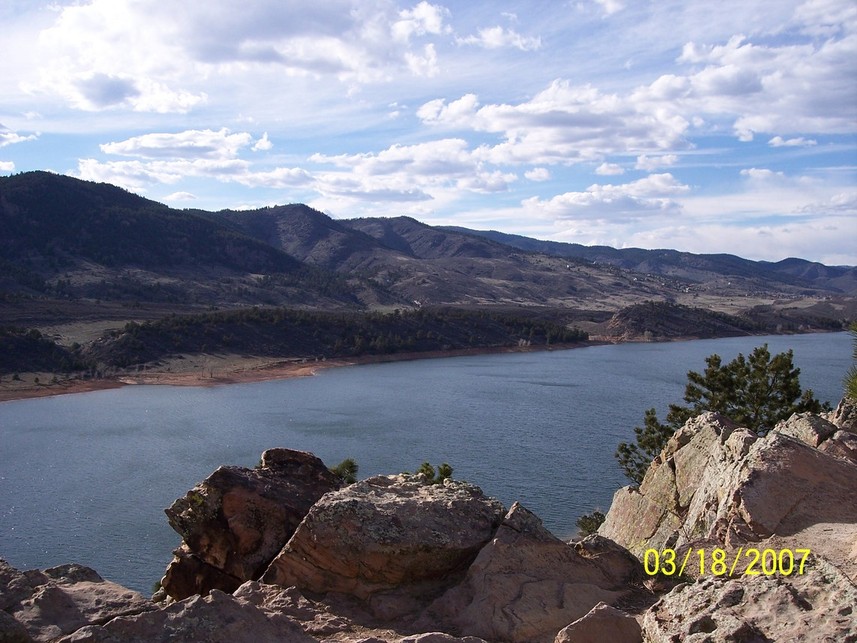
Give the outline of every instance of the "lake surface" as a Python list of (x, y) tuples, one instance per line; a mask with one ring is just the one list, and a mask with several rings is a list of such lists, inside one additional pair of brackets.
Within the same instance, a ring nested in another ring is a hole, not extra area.
[(803, 385), (835, 405), (841, 396), (843, 378), (851, 363), (851, 337), (845, 333), (588, 347), (575, 350), (435, 359), (324, 370), (316, 377), (206, 388), (137, 386), (98, 392), (0, 403), (0, 556), (19, 568), (42, 568), (72, 561), (91, 566), (105, 577), (146, 593), (161, 576), (180, 538), (168, 526), (163, 509), (222, 464), (254, 467), (264, 449), (279, 446), (312, 451), (331, 466), (350, 456), (360, 464), (359, 477), (415, 470), (423, 461), (451, 463), (455, 478), (469, 480), (508, 506), (516, 500), (537, 513), (560, 538), (574, 535), (576, 517), (595, 508), (607, 510), (615, 490), (626, 483), (612, 455), (619, 441), (631, 441), (646, 408), (656, 407), (662, 419), (669, 403), (681, 401), (688, 370), (704, 370), (704, 357), (716, 352), (726, 361), (767, 342), (772, 353), (793, 349)]

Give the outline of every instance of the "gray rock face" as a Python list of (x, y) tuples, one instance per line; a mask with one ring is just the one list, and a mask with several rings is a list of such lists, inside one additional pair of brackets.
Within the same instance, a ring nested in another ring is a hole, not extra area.
[(575, 545), (564, 543), (546, 530), (535, 515), (515, 503), (490, 543), (482, 549), (462, 582), (432, 604), (417, 626), (435, 622), (443, 624), (456, 633), (476, 636), (491, 640), (522, 642), (553, 641), (559, 629), (585, 614), (599, 602), (613, 602), (629, 593), (629, 584), (643, 581), (640, 563), (628, 552), (603, 538), (593, 536)]
[[(313, 592), (337, 592), (369, 600), (375, 613), (393, 616), (418, 606), (399, 599), (404, 595), (422, 597), (447, 587), (459, 577), (493, 535), (506, 512), (500, 503), (484, 495), (479, 488), (466, 483), (448, 480), (441, 484), (427, 484), (422, 476), (404, 474), (397, 476), (376, 476), (328, 494), (314, 505), (291, 539), (272, 563), (262, 580), (285, 587), (292, 585)], [(387, 601), (386, 593), (395, 589), (395, 596)]]
[(257, 579), (289, 539), (311, 507), (321, 496), (337, 487), (339, 482), (320, 459), (309, 453), (284, 449), (272, 449), (263, 453), (259, 468), (221, 467), (166, 510), (170, 525), (182, 536), (184, 543), (165, 574), (161, 584), (170, 596), (179, 599), (214, 588), (233, 590), (246, 580)]
[(6, 623), (4, 629), (12, 633), (23, 630), (35, 641), (48, 641), (73, 632), (91, 623), (101, 623), (122, 615), (137, 614), (156, 610), (155, 605), (137, 593), (101, 578), (94, 570), (78, 565), (64, 565), (40, 571), (18, 571), (0, 559), (0, 610), (16, 621), (17, 627), (4, 617)]

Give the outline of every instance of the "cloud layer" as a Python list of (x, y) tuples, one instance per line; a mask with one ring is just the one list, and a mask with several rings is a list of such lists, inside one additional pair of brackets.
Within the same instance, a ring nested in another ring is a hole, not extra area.
[(857, 8), (851, 0), (784, 0), (774, 3), (723, 2), (714, 13), (706, 2), (669, 0), (654, 4), (596, 0), (552, 4), (524, 15), (505, 3), (414, 2), (338, 0), (327, 2), (248, 0), (239, 8), (226, 0), (189, 0), (175, 5), (153, 0), (72, 0), (48, 5), (16, 5), (2, 17), (12, 26), (0, 38), (9, 56), (0, 67), (0, 172), (48, 168), (93, 180), (110, 181), (167, 201), (214, 208), (303, 200), (339, 216), (411, 214), (429, 222), (487, 227), (585, 243), (678, 247), (698, 251), (741, 251), (755, 258), (778, 259), (789, 254), (857, 264), (857, 252), (845, 240), (857, 234), (857, 162)]

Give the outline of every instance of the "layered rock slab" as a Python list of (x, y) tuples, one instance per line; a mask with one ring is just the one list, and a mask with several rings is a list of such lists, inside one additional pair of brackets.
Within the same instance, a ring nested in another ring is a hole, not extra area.
[(492, 536), (502, 520), (505, 510), (499, 502), (484, 495), (479, 488), (463, 482), (446, 480), (441, 484), (429, 484), (423, 476), (404, 474), (396, 476), (375, 476), (326, 495), (313, 506), (290, 540), (264, 574), (262, 581), (286, 587), (293, 585), (315, 593), (343, 593), (366, 601), (378, 616), (394, 617), (417, 607), (420, 601), (447, 588), (457, 580)]
[(643, 573), (639, 562), (628, 551), (601, 537), (593, 536), (573, 545), (563, 542), (551, 534), (534, 514), (515, 502), (491, 542), (482, 549), (461, 583), (447, 592), (427, 609), (417, 627), (439, 622), (456, 634), (477, 636), (489, 640), (535, 643), (541, 641), (552, 642), (560, 629), (584, 615), (600, 602), (613, 603), (629, 594), (631, 585), (641, 583)]
[(165, 510), (170, 524), (183, 538), (183, 546), (179, 548), (162, 581), (165, 592), (177, 600), (197, 593), (202, 594), (213, 588), (231, 591), (247, 580), (257, 579), (286, 543), (315, 502), (325, 494), (339, 486), (339, 480), (314, 454), (279, 448), (265, 451), (258, 468), (221, 467)]

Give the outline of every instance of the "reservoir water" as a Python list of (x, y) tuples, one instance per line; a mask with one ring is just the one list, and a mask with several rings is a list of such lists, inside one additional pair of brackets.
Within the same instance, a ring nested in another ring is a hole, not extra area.
[(423, 461), (451, 463), (455, 478), (473, 482), (508, 506), (516, 499), (539, 515), (560, 538), (574, 536), (576, 517), (597, 507), (607, 511), (614, 491), (626, 483), (612, 456), (619, 441), (631, 441), (646, 408), (656, 407), (662, 419), (669, 403), (681, 401), (688, 370), (703, 370), (705, 357), (716, 352), (726, 361), (767, 342), (772, 353), (793, 349), (803, 386), (835, 405), (841, 397), (843, 378), (851, 363), (851, 337), (844, 333), (587, 347), (575, 350), (434, 359), (324, 370), (315, 377), (207, 388), (140, 386), (0, 404), (0, 556), (22, 570), (75, 562), (95, 568), (104, 577), (146, 593), (160, 577), (180, 539), (167, 524), (163, 509), (222, 464), (255, 466), (263, 449), (279, 446), (312, 451), (331, 466), (350, 456), (360, 464), (359, 476), (415, 470)]

